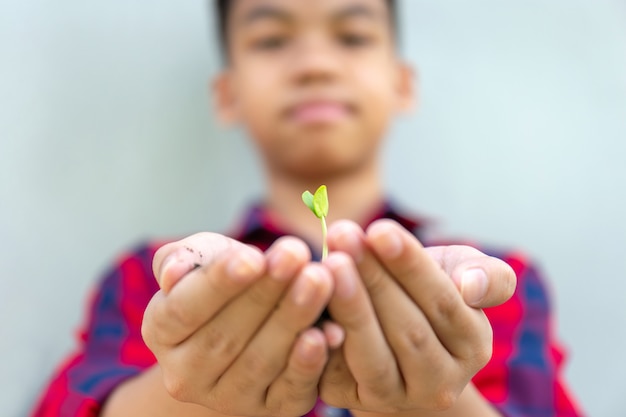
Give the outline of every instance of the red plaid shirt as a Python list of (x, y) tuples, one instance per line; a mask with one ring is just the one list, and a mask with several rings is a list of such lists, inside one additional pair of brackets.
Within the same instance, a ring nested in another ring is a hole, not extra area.
[[(146, 244), (123, 256), (104, 277), (92, 298), (86, 323), (80, 334), (77, 350), (62, 363), (32, 413), (32, 417), (96, 417), (109, 393), (123, 381), (136, 375), (155, 364), (156, 360), (143, 341), (140, 332), (144, 309), (158, 288), (151, 269), (153, 255), (158, 248), (158, 244)], [(477, 388), (503, 415), (513, 417), (574, 417), (581, 416), (561, 380), (563, 351), (556, 342), (552, 329), (552, 317), (545, 287), (536, 270), (523, 255), (517, 253), (495, 252), (480, 248), (484, 252), (504, 260), (512, 266), (518, 277), (518, 287), (513, 297), (503, 305), (485, 310), (494, 331), (493, 359), (472, 379)], [(232, 235), (237, 239), (265, 250), (279, 237), (284, 234), (261, 208), (255, 207), (250, 210), (239, 232)], [(394, 219), (419, 237), (422, 227), (416, 220), (403, 216), (387, 205), (372, 220), (383, 217)], [(306, 417), (340, 417), (349, 415), (349, 411), (329, 407), (319, 401)]]

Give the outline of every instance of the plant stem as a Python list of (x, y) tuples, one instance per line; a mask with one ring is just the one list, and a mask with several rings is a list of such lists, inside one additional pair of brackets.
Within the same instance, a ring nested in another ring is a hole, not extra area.
[(320, 219), (321, 219), (322, 229), (322, 261), (325, 260), (328, 254), (327, 235), (327, 228), (325, 218), (323, 215)]

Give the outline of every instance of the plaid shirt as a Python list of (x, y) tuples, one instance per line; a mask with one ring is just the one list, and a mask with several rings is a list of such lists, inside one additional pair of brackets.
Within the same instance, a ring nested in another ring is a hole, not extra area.
[[(152, 257), (160, 245), (155, 243), (143, 245), (122, 257), (106, 275), (92, 298), (86, 324), (80, 333), (77, 351), (62, 363), (32, 413), (32, 417), (93, 417), (98, 415), (103, 402), (116, 386), (155, 364), (155, 357), (143, 342), (140, 332), (143, 313), (150, 299), (159, 289), (152, 272)], [(480, 248), (484, 252), (502, 259), (511, 265), (518, 277), (518, 287), (512, 298), (503, 305), (485, 310), (494, 331), (493, 359), (472, 379), (475, 386), (503, 415), (511, 417), (575, 417), (580, 416), (561, 379), (563, 351), (554, 338), (551, 313), (546, 289), (537, 271), (522, 254), (490, 251)], [(284, 234), (261, 207), (253, 207), (245, 218), (239, 231), (232, 237), (265, 250), (279, 237)], [(420, 222), (400, 214), (387, 205), (372, 220), (384, 217), (394, 219), (419, 237), (422, 226)], [(306, 417), (340, 417), (349, 415), (348, 411), (330, 407), (319, 401)]]

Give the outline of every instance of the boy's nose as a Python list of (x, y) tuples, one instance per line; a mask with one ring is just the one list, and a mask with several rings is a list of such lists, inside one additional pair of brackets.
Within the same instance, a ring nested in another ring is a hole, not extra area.
[(295, 81), (299, 83), (308, 83), (313, 81), (330, 80), (335, 78), (339, 75), (341, 68), (341, 60), (331, 42), (322, 36), (312, 35), (300, 40), (300, 44), (295, 48), (290, 64)]

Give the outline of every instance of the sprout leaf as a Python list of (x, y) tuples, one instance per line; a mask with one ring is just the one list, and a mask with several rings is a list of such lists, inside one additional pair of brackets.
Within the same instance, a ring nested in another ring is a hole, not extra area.
[(314, 212), (318, 218), (326, 217), (328, 215), (329, 205), (328, 201), (327, 188), (325, 185), (321, 185), (316, 191), (314, 195), (313, 206), (314, 204)]
[(317, 217), (321, 220), (322, 232), (322, 261), (326, 258), (328, 253), (326, 216), (328, 215), (329, 207), (327, 188), (325, 185), (321, 185), (314, 194), (308, 191), (303, 192), (302, 199), (305, 204), (314, 214)]
[(314, 203), (314, 195), (310, 192), (307, 189), (302, 195), (302, 199), (305, 204), (313, 213), (317, 215), (315, 210)]

